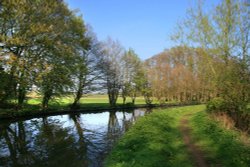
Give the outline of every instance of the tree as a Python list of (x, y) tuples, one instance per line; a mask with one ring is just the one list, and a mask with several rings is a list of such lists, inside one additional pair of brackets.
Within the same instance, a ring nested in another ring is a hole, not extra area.
[[(12, 1), (13, 2), (5, 1), (1, 1), (0, 20), (0, 40), (1, 56), (5, 57), (6, 61), (4, 68), (8, 69), (7, 72), (10, 76), (9, 81), (10, 85), (14, 86), (14, 91), (13, 89), (14, 94), (18, 96), (18, 103), (20, 106), (23, 102), (25, 94), (27, 88), (27, 84), (29, 84), (29, 77), (27, 76), (29, 67), (31, 60), (27, 60), (28, 54), (27, 54), (31, 44), (33, 43), (29, 37), (38, 32), (32, 29), (28, 29), (28, 24), (27, 22), (29, 13), (32, 13), (32, 8), (27, 8), (28, 4), (24, 1), (21, 0), (16, 3)], [(6, 95), (6, 99), (10, 95), (9, 91)], [(34, 19), (35, 16), (30, 16), (30, 19)]]
[(109, 103), (111, 106), (115, 106), (122, 84), (122, 78), (121, 63), (121, 59), (123, 55), (123, 49), (119, 42), (117, 41), (113, 41), (110, 37), (107, 41), (102, 43), (102, 47), (103, 47), (102, 51), (103, 55), (100, 61), (101, 62), (99, 67), (101, 70), (103, 77), (102, 75), (104, 82), (104, 86), (107, 90), (108, 95), (109, 99)]
[(214, 87), (213, 82), (214, 77), (210, 68), (210, 65), (206, 62), (216, 62), (216, 60), (212, 57), (207, 56), (202, 48), (193, 48), (185, 46), (178, 46), (162, 52), (145, 61), (145, 67), (148, 80), (148, 84), (150, 85), (151, 89), (152, 96), (156, 98), (160, 103), (164, 103), (167, 101), (175, 101), (187, 103), (194, 102), (205, 102), (215, 95), (213, 92)]
[(104, 86), (107, 90), (107, 92), (109, 99), (109, 103), (111, 106), (115, 106), (122, 84), (122, 78), (121, 63), (121, 59), (123, 54), (123, 49), (119, 42), (117, 41), (113, 41), (110, 37), (107, 41), (102, 43), (102, 57), (100, 58), (101, 66), (99, 66), (100, 70), (102, 74), (102, 77), (104, 81)]
[[(56, 76), (55, 72), (59, 72), (58, 75), (64, 75), (64, 73), (67, 77), (69, 72), (73, 72), (72, 63), (77, 52), (81, 48), (86, 48), (88, 45), (88, 40), (85, 36), (85, 26), (80, 16), (76, 17), (74, 12), (70, 11), (63, 1), (59, 0), (53, 1), (46, 0), (42, 1), (29, 1), (21, 0), (17, 2), (1, 1), (0, 19), (0, 41), (1, 55), (6, 58), (5, 70), (10, 76), (10, 85), (14, 85), (14, 94), (17, 96), (18, 104), (21, 107), (25, 99), (27, 92), (31, 89), (32, 85), (41, 86), (44, 94), (47, 87), (49, 90), (55, 85), (49, 85), (45, 82), (48, 80), (50, 84), (59, 84), (59, 83), (50, 82), (50, 76)], [(67, 65), (61, 73), (57, 70), (53, 71), (51, 70), (62, 68), (58, 66), (65, 66), (66, 63)], [(44, 96), (44, 101), (46, 104), (49, 98)], [(70, 82), (61, 79), (61, 84)], [(45, 79), (42, 81), (38, 79)], [(52, 74), (48, 74), (49, 71)]]
[(230, 113), (234, 112), (238, 113), (244, 110), (249, 99), (249, 68), (249, 33), (250, 29), (249, 12), (249, 2), (244, 0), (234, 1), (236, 0), (224, 0), (215, 7), (212, 12), (205, 12), (201, 3), (194, 9), (190, 10), (188, 14), (188, 20), (183, 21), (185, 28), (180, 26), (181, 27), (182, 37), (179, 32), (175, 37), (183, 42), (183, 41), (187, 44), (202, 48), (202, 49), (207, 57), (207, 63), (210, 67), (210, 71), (212, 71), (212, 79), (214, 87), (212, 87), (212, 91), (219, 96), (223, 98), (227, 104), (227, 111)]
[(141, 70), (139, 70), (138, 76), (137, 74), (138, 80), (137, 78), (138, 84), (137, 82), (139, 89), (139, 90), (141, 94), (142, 95), (143, 95), (145, 102), (147, 105), (151, 105), (153, 101), (152, 84), (151, 86), (150, 81), (147, 69), (145, 66), (145, 65), (144, 63)]
[(75, 71), (73, 76), (74, 84), (73, 91), (74, 89), (75, 94), (74, 101), (71, 107), (72, 108), (78, 108), (79, 106), (79, 102), (82, 97), (84, 93), (84, 91), (91, 91), (95, 85), (94, 81), (98, 80), (101, 77), (100, 68), (98, 68), (100, 65), (101, 48), (100, 43), (91, 29), (89, 26), (86, 33), (86, 37), (90, 39), (89, 47), (87, 49), (80, 51), (76, 59), (75, 64)]
[[(71, 19), (68, 24), (69, 24), (64, 31), (62, 35), (62, 39), (59, 39), (60, 44), (59, 46), (55, 45), (53, 49), (46, 52), (51, 56), (49, 60), (44, 59), (43, 64), (47, 62), (48, 68), (48, 72), (42, 73), (41, 89), (44, 95), (43, 98), (43, 108), (48, 106), (48, 102), (52, 95), (58, 95), (64, 92), (68, 91), (72, 88), (75, 81), (73, 76), (77, 73), (80, 68), (80, 76), (85, 72), (86, 60), (81, 54), (89, 47), (89, 39), (85, 35), (86, 30), (83, 22), (80, 18), (73, 16), (75, 15), (70, 15)], [(62, 47), (61, 43), (64, 43)], [(59, 49), (61, 50), (56, 50)]]
[(14, 95), (13, 89), (14, 85), (10, 85), (14, 83), (12, 82), (11, 84), (10, 80), (11, 76), (7, 73), (4, 70), (4, 68), (0, 68), (0, 76), (1, 80), (0, 91), (0, 106), (2, 107), (6, 105), (8, 98), (9, 97), (13, 97)]
[(134, 50), (130, 48), (123, 56), (122, 59), (122, 82), (123, 80), (122, 86), (122, 90), (123, 104), (125, 104), (127, 95), (128, 96), (130, 96), (134, 105), (135, 101), (135, 100), (140, 90), (140, 77), (142, 69), (142, 65), (141, 61), (138, 56), (134, 51)]

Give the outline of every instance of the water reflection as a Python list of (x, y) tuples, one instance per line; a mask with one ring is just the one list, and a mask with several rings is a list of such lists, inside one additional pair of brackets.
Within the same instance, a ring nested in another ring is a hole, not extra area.
[(132, 124), (140, 117), (149, 112), (145, 110), (138, 110), (118, 112), (107, 112), (91, 114), (74, 114), (54, 116), (38, 118), (12, 123), (0, 123), (0, 166), (52, 166), (57, 166), (96, 167), (101, 166), (105, 157), (123, 133), (127, 131)]

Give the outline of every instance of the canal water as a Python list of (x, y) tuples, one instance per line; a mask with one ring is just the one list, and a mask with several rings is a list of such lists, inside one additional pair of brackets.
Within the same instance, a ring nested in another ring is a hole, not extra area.
[(28, 167), (30, 166), (39, 167), (102, 167), (105, 158), (119, 139), (135, 122), (138, 118), (150, 112), (150, 110), (144, 109), (134, 109), (136, 110), (124, 111), (108, 112), (85, 114), (69, 114), (36, 118), (15, 122), (0, 122), (0, 167)]

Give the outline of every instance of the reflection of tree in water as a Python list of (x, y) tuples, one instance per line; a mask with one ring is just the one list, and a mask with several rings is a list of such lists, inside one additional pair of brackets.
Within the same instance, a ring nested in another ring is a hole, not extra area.
[(43, 122), (41, 126), (40, 127), (39, 132), (36, 138), (35, 139), (35, 143), (36, 147), (37, 157), (39, 156), (40, 157), (37, 165), (39, 165), (43, 164), (43, 166), (82, 166), (86, 163), (86, 159), (80, 155), (79, 156), (79, 151), (84, 151), (82, 150), (78, 150), (82, 148), (78, 146), (75, 142), (75, 138), (70, 133), (71, 128), (63, 128), (63, 123), (58, 121), (59, 120), (50, 119), (45, 117), (42, 122)]
[(122, 128), (119, 124), (119, 122), (115, 111), (111, 111), (113, 112), (109, 112), (108, 122), (107, 127), (107, 131), (103, 131), (105, 132), (102, 134), (94, 134), (98, 136), (97, 141), (98, 142), (93, 144), (97, 146), (95, 147), (98, 147), (95, 154), (95, 158), (97, 162), (96, 161), (96, 166), (103, 166), (103, 162), (106, 156), (111, 149), (114, 144), (120, 137), (123, 133)]
[(122, 116), (120, 124), (119, 125), (119, 121), (117, 117), (116, 112), (110, 112), (109, 115), (108, 127), (107, 136), (109, 143), (110, 146), (113, 146), (117, 140), (121, 137), (122, 134), (128, 130), (135, 120), (137, 120), (138, 117), (142, 116), (139, 112), (139, 115), (136, 110), (125, 110), (127, 111), (122, 111)]
[[(149, 114), (152, 110), (149, 108), (145, 108), (147, 109), (133, 110), (135, 109), (123, 111), (122, 114), (123, 112), (122, 126), (123, 132), (125, 132), (130, 128), (132, 124), (136, 122), (138, 118), (145, 115), (145, 114)], [(127, 115), (129, 116), (126, 116)]]
[[(1, 131), (1, 136), (0, 141), (4, 140), (6, 144), (9, 151), (10, 155), (3, 155), (6, 157), (0, 159), (1, 165), (6, 166), (71, 166), (86, 166), (86, 147), (82, 139), (83, 137), (83, 132), (78, 128), (79, 139), (78, 143), (75, 143), (75, 139), (70, 133), (70, 128), (63, 128), (61, 123), (57, 120), (53, 120), (45, 117), (40, 121), (31, 122), (29, 127), (25, 126), (23, 122), (19, 122), (14, 124), (5, 126)], [(36, 130), (29, 128), (33, 126)]]
[(105, 157), (124, 132), (126, 132), (133, 123), (138, 117), (142, 116), (144, 112), (137, 110), (133, 111), (113, 112), (108, 112), (109, 115), (106, 126), (102, 127), (102, 126), (97, 129), (88, 129), (88, 127), (84, 128), (82, 122), (80, 115), (72, 114), (69, 117), (73, 124), (73, 126), (65, 126), (64, 122), (59, 118), (51, 117), (47, 117), (18, 122), (10, 124), (1, 124), (0, 139), (0, 166), (42, 166), (102, 166), (102, 163)]
[(70, 119), (73, 120), (78, 136), (79, 156), (85, 159), (86, 159), (86, 163), (82, 165), (85, 166), (94, 167), (99, 166), (97, 167), (103, 166), (103, 155), (106, 150), (102, 147), (104, 140), (103, 142), (103, 138), (99, 138), (99, 137), (103, 137), (102, 134), (99, 133), (95, 131), (83, 128), (81, 119), (80, 114), (70, 114)]
[(109, 150), (119, 138), (122, 134), (122, 128), (119, 124), (119, 122), (117, 116), (116, 117), (116, 112), (112, 111), (110, 113), (109, 111), (109, 116), (107, 132), (107, 140), (106, 138), (107, 144), (107, 149), (105, 150)]
[(25, 127), (26, 129), (26, 125), (22, 122), (17, 122), (17, 123), (10, 125), (11, 124), (6, 124), (2, 127), (1, 128), (1, 136), (0, 141), (4, 140), (6, 144), (9, 152), (9, 156), (4, 155), (1, 159), (0, 162), (5, 166), (28, 166), (30, 162), (34, 162), (34, 158), (32, 152), (28, 150), (28, 141), (30, 140), (31, 132), (26, 132)]
[[(123, 111), (122, 114), (123, 114), (122, 123), (122, 128), (123, 132), (126, 132), (132, 124), (134, 119), (133, 117), (134, 113), (133, 115), (134, 110), (130, 110), (132, 111), (126, 111), (128, 112)], [(129, 117), (125, 116), (129, 113), (130, 116), (131, 114), (131, 118), (129, 115)]]
[(152, 108), (145, 108), (145, 114), (148, 114), (152, 112)]
[(113, 112), (113, 111), (109, 113), (108, 129), (108, 134), (111, 135), (111, 136), (116, 134), (120, 132), (121, 128), (118, 121), (116, 114), (116, 112)]
[(80, 159), (84, 160), (84, 164), (83, 162), (82, 166), (88, 166), (88, 165), (87, 161), (88, 163), (87, 150), (87, 145), (86, 140), (88, 140), (84, 138), (84, 129), (82, 127), (81, 122), (82, 122), (80, 118), (80, 114), (70, 114), (69, 116), (71, 120), (73, 120), (76, 130), (77, 133), (79, 138), (78, 139), (77, 144), (78, 142), (78, 156), (77, 154), (78, 158), (76, 159), (82, 160)]

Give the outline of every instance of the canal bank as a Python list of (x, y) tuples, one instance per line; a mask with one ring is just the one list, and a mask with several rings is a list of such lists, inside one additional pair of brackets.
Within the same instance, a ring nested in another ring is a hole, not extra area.
[(165, 104), (154, 104), (148, 105), (144, 104), (140, 104), (130, 105), (132, 104), (126, 105), (118, 105), (114, 107), (108, 106), (102, 106), (93, 104), (92, 106), (88, 105), (87, 107), (82, 107), (78, 109), (58, 109), (40, 110), (11, 110), (5, 111), (4, 109), (2, 112), (0, 108), (0, 119), (1, 121), (6, 120), (11, 120), (16, 121), (21, 119), (25, 119), (46, 116), (50, 116), (63, 114), (74, 113), (97, 113), (105, 111), (127, 110), (130, 109), (149, 108), (158, 108), (182, 106), (193, 105), (197, 105), (197, 103), (191, 103), (193, 104), (187, 103), (169, 103)]
[[(133, 166), (140, 167), (177, 167), (182, 166), (186, 167), (203, 166), (231, 166), (248, 167), (250, 163), (250, 146), (245, 144), (241, 138), (241, 135), (239, 131), (224, 128), (221, 123), (217, 121), (208, 114), (205, 109), (205, 105), (197, 105), (195, 106), (178, 107), (172, 108), (156, 109), (149, 115), (138, 120), (134, 126), (123, 136), (106, 160), (105, 165), (107, 167), (129, 167)], [(248, 135), (248, 140), (250, 139)]]

